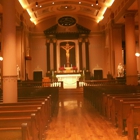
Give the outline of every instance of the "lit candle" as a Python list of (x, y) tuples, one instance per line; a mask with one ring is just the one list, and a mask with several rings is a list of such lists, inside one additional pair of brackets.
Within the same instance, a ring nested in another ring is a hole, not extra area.
[(71, 66), (72, 68), (72, 63)]
[(84, 69), (83, 71), (83, 76), (84, 74)]
[(52, 71), (52, 76), (54, 76), (54, 71)]

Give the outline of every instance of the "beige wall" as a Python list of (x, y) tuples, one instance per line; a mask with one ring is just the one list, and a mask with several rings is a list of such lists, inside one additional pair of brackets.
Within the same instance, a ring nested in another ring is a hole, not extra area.
[(31, 69), (29, 73), (29, 78), (32, 79), (33, 79), (33, 71), (38, 70), (42, 70), (43, 74), (42, 76), (45, 77), (46, 73), (47, 64), (46, 63), (46, 47), (45, 42), (46, 44), (46, 39), (43, 37), (32, 37), (30, 41), (31, 55), (32, 58), (31, 63)]
[(95, 34), (91, 36), (90, 36), (89, 40), (90, 42), (89, 49), (89, 53), (90, 67), (90, 71), (92, 76), (93, 74), (93, 69), (98, 67), (100, 67), (98, 68), (103, 70), (103, 77), (107, 76), (106, 75), (106, 73), (104, 65), (104, 51), (105, 41), (104, 34), (102, 33), (98, 33), (100, 34)]

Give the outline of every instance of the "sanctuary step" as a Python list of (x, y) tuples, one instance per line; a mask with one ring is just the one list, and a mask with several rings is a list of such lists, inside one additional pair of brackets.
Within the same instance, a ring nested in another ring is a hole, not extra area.
[(81, 86), (80, 88), (72, 89), (61, 89), (60, 87), (59, 92), (59, 99), (64, 98), (74, 98), (78, 96), (80, 99), (82, 97), (83, 99), (83, 89)]
[(71, 89), (66, 89), (60, 88), (59, 91), (59, 95), (66, 94), (66, 95), (70, 94), (71, 95), (76, 94), (80, 94), (81, 95), (82, 94), (83, 96), (83, 87), (79, 87), (81, 88)]

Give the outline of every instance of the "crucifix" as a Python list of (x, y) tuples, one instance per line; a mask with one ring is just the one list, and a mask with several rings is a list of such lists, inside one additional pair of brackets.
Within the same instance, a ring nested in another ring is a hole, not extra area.
[(66, 52), (66, 63), (68, 68), (70, 66), (69, 62), (70, 63), (69, 61), (70, 55), (69, 51), (75, 46), (70, 46), (67, 42), (66, 46), (61, 46), (61, 48), (63, 48)]

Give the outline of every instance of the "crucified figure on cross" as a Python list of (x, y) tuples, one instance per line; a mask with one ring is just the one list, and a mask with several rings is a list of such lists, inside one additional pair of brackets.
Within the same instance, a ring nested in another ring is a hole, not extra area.
[(66, 46), (61, 46), (61, 48), (63, 48), (66, 52), (66, 57), (67, 67), (71, 66), (69, 64), (70, 52), (69, 54), (70, 49), (71, 49), (75, 46), (70, 46), (67, 42)]

